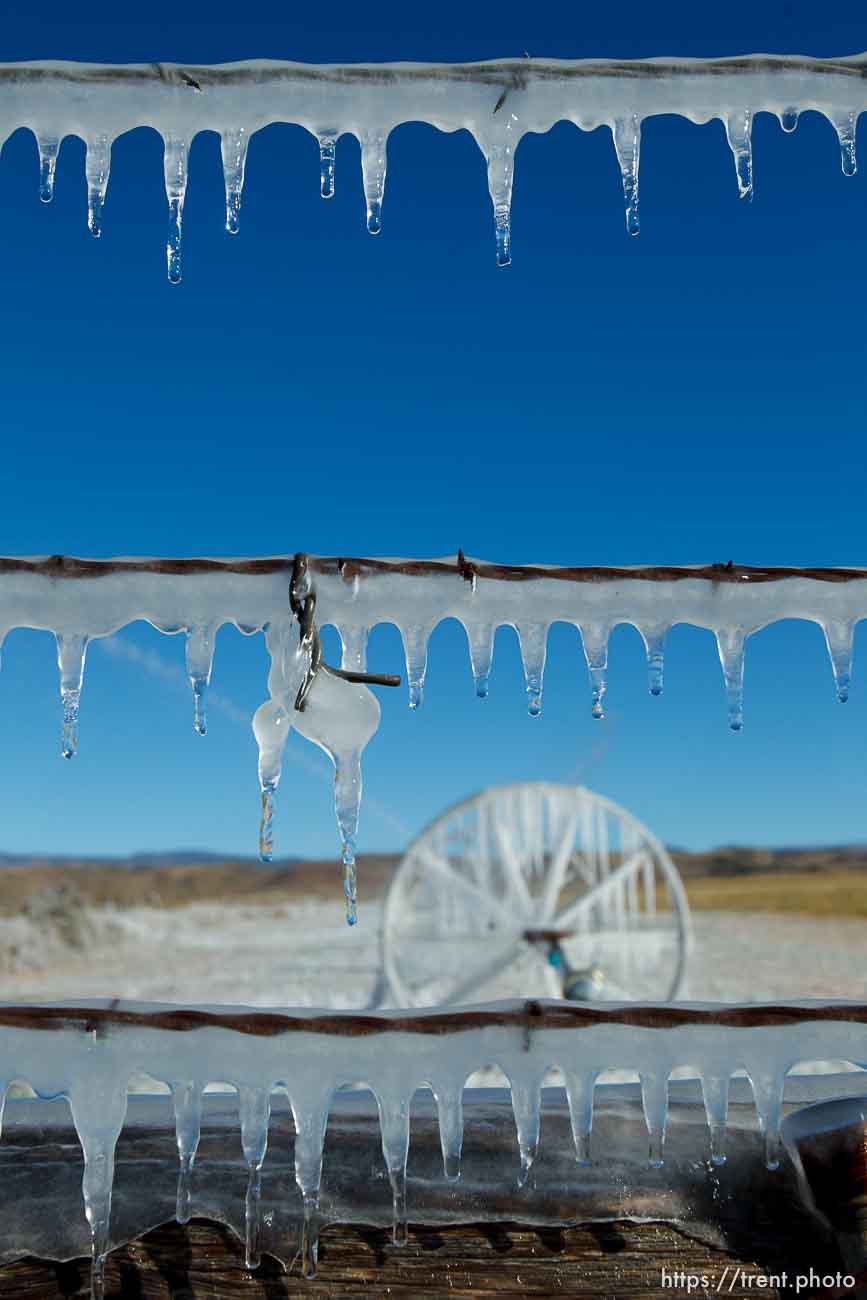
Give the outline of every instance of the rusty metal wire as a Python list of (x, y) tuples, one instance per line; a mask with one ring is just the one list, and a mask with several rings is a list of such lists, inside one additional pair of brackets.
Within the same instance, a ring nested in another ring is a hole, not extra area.
[(346, 681), (370, 685), (397, 687), (401, 682), (400, 676), (391, 674), (373, 674), (333, 667), (324, 662), (321, 638), (315, 620), (316, 593), (312, 586), (308, 556), (304, 553), (297, 553), (294, 558), (289, 586), (289, 608), (299, 623), (301, 648), (309, 650), (309, 661), (305, 675), (297, 694), (294, 707), (296, 711), (303, 712), (310, 691), (318, 673), (323, 670)]
[[(349, 582), (378, 574), (390, 573), (414, 577), (430, 577), (452, 573), (470, 583), (478, 579), (520, 582), (543, 580), (593, 584), (623, 580), (644, 582), (705, 581), (716, 583), (752, 584), (798, 579), (835, 583), (867, 580), (867, 568), (741, 565), (731, 560), (706, 565), (576, 566), (507, 565), (468, 559), (461, 550), (455, 559), (381, 559), (373, 557), (305, 556), (310, 574), (337, 575)], [(116, 559), (90, 559), (60, 555), (37, 557), (0, 556), (0, 575), (29, 573), (49, 579), (96, 579), (113, 574), (151, 573), (172, 577), (224, 572), (255, 577), (294, 570), (293, 555), (239, 559), (148, 557)]]

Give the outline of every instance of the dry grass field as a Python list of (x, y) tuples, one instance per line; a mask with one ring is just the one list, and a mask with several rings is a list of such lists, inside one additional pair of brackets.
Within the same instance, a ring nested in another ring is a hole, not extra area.
[(834, 869), (826, 871), (760, 872), (730, 876), (713, 876), (686, 878), (686, 888), (691, 908), (696, 911), (735, 912), (762, 912), (780, 914), (798, 914), (816, 917), (867, 918), (867, 870)]

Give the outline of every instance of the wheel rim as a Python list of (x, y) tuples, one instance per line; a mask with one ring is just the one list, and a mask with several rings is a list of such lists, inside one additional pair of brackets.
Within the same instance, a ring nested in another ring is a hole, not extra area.
[(615, 803), (584, 788), (535, 782), (488, 789), (447, 809), (412, 842), (399, 865), (386, 902), (383, 925), (383, 964), (394, 1003), (417, 1006), (521, 996), (561, 996), (560, 978), (538, 945), (525, 941), (524, 930), (546, 926), (574, 931), (561, 945), (572, 969), (598, 968), (604, 979), (599, 996), (606, 1000), (664, 1000), (676, 997), (682, 988), (689, 937), (689, 910), (680, 876), (663, 845), (638, 819)]

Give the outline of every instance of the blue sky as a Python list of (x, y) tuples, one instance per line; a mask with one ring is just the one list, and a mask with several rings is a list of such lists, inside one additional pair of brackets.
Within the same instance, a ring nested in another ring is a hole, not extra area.
[[(182, 286), (167, 284), (160, 140), (140, 130), (116, 144), (101, 241), (86, 234), (82, 143), (68, 138), (61, 151), (54, 204), (39, 203), (33, 137), (19, 130), (0, 155), (0, 353), (3, 379), (0, 550), (9, 553), (261, 554), (291, 552), (439, 555), (457, 550), (509, 562), (622, 563), (736, 560), (747, 563), (864, 564), (863, 302), (867, 269), (867, 170), (845, 180), (830, 125), (808, 113), (792, 137), (764, 114), (754, 126), (755, 203), (740, 204), (722, 128), (666, 118), (646, 123), (642, 143), (642, 236), (627, 238), (611, 135), (563, 126), (523, 142), (517, 157), (511, 268), (497, 271), (482, 158), (471, 139), (411, 124), (391, 136), (382, 236), (365, 233), (357, 144), (340, 141), (335, 200), (321, 202), (315, 144), (301, 129), (276, 125), (252, 140), (239, 237), (225, 235), (217, 138), (202, 135), (192, 149)], [(818, 628), (788, 623), (761, 633), (748, 647), (745, 732), (729, 733), (720, 671), (710, 635), (682, 627), (670, 636), (665, 696), (649, 698), (638, 635), (620, 628), (612, 639), (608, 720), (594, 723), (577, 633), (559, 626), (551, 634), (544, 718), (527, 719), (514, 635), (499, 633), (490, 700), (475, 702), (461, 629), (443, 625), (433, 638), (425, 709), (411, 716), (396, 692), (383, 697), (384, 724), (369, 749), (360, 848), (395, 848), (447, 803), (486, 783), (533, 778), (580, 780), (627, 804), (671, 843), (865, 841), (867, 694), (860, 634), (851, 702), (839, 707)], [(192, 732), (190, 703), (171, 672), (182, 664), (182, 642), (136, 627), (128, 643), (161, 656), (162, 674), (95, 644), (89, 656), (78, 759), (60, 760), (57, 682), (50, 637), (21, 630), (8, 636), (0, 682), (0, 850), (111, 853), (186, 846), (252, 853), (257, 819), (254, 742), (242, 720), (264, 698), (264, 648), (226, 629), (218, 643), (214, 687), (228, 701), (203, 741)], [(552, 4), (457, 5), (323, 7), (149, 6), (119, 20), (117, 4), (4, 11), (2, 58), (214, 61), (260, 55), (325, 61), (402, 58), (459, 60), (530, 53), (555, 56), (719, 55), (756, 50), (834, 55), (867, 49), (867, 21), (856, 7), (777, 3), (716, 6), (619, 4), (616, 11)], [(326, 760), (295, 737), (280, 794), (277, 853), (331, 853), (335, 843)], [(397, 633), (381, 628), (371, 641), (374, 667), (401, 668)]]

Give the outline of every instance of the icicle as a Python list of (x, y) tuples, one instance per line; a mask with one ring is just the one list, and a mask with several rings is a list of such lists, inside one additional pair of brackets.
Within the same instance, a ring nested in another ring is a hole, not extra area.
[(657, 697), (662, 694), (664, 681), (664, 646), (667, 629), (663, 627), (643, 630), (641, 634), (644, 641), (646, 651), (648, 675), (648, 682), (650, 694)]
[(663, 1151), (667, 1118), (668, 1098), (668, 1070), (663, 1069), (652, 1073), (641, 1073), (642, 1102), (649, 1136), (649, 1148), (648, 1161), (651, 1168), (661, 1168), (664, 1162)]
[(597, 1076), (597, 1071), (587, 1071), (579, 1074), (564, 1071), (564, 1078), (567, 1095), (576, 1160), (579, 1164), (586, 1165), (590, 1163), (590, 1140), (592, 1128), (594, 1088)]
[(522, 661), (524, 670), (529, 715), (537, 718), (542, 713), (542, 701), (543, 681), (546, 657), (548, 625), (541, 623), (517, 624)]
[(332, 133), (325, 133), (319, 136), (320, 164), (320, 191), (322, 199), (329, 199), (333, 197), (335, 192), (335, 168), (337, 135)]
[(490, 137), (484, 144), (479, 140), (487, 161), (488, 185), (494, 210), (497, 259), (497, 265), (502, 268), (511, 264), (510, 244), (511, 240), (511, 210), (514, 170), (515, 129), (518, 119), (512, 112), (504, 111), (501, 128), (494, 137)]
[(835, 116), (832, 121), (837, 134), (840, 147), (842, 171), (844, 175), (850, 177), (855, 175), (857, 171), (856, 145), (857, 111), (852, 110)]
[(273, 854), (273, 826), (275, 793), (281, 776), (283, 750), (291, 727), (290, 715), (285, 707), (276, 700), (268, 700), (259, 707), (254, 716), (252, 725), (259, 749), (259, 759), (258, 768), (261, 799), (259, 838), (259, 857), (264, 862), (272, 861)]
[(608, 628), (592, 625), (588, 627), (580, 627), (591, 687), (591, 711), (594, 718), (600, 720), (604, 718), (603, 700), (607, 687), (606, 675), (607, 671), (608, 639)]
[(194, 1081), (175, 1082), (172, 1086), (179, 1164), (176, 1205), (176, 1219), (179, 1224), (186, 1224), (191, 1216), (191, 1176), (200, 1139), (202, 1096), (202, 1086)]
[(310, 661), (309, 647), (300, 645), (299, 628), (294, 619), (267, 623), (265, 627), (266, 644), (271, 660), (268, 682), (269, 697), (257, 710), (252, 720), (252, 727), (259, 751), (258, 770), (261, 799), (259, 838), (259, 856), (264, 861), (271, 861), (273, 853), (273, 830), (274, 796), (281, 777), (283, 753), (293, 720), (300, 716), (293, 707)]
[(420, 625), (412, 625), (401, 629), (405, 657), (409, 694), (409, 707), (414, 710), (420, 707), (423, 700), (424, 684), (427, 666), (427, 648), (429, 629)]
[(456, 1181), (460, 1178), (463, 1137), (463, 1126), (462, 1085), (443, 1084), (433, 1088), (437, 1106), (444, 1174), (447, 1181)]
[(295, 1142), (295, 1170), (296, 1182), (302, 1195), (303, 1209), (300, 1252), (302, 1275), (308, 1279), (314, 1278), (317, 1270), (319, 1197), (322, 1171), (322, 1157), (330, 1100), (330, 1096), (316, 1098), (291, 1096), (296, 1131)]
[(834, 675), (838, 700), (842, 703), (848, 701), (852, 669), (854, 623), (845, 621), (835, 620), (822, 625)]
[(180, 283), (182, 276), (182, 231), (183, 211), (187, 181), (187, 144), (185, 140), (170, 134), (165, 136), (164, 157), (165, 186), (169, 207), (169, 223), (167, 243), (167, 264), (169, 281), (174, 284)]
[(626, 117), (616, 119), (612, 131), (613, 138), (622, 177), (627, 231), (631, 235), (638, 235), (640, 231), (639, 206), (639, 167), (641, 123), (637, 115), (633, 114)]
[(381, 232), (381, 215), (386, 174), (388, 132), (383, 130), (364, 131), (361, 137), (361, 149), (363, 184), (365, 193), (368, 231), (372, 236)]
[(37, 142), (39, 157), (39, 196), (42, 202), (49, 203), (53, 200), (57, 157), (60, 141), (58, 136), (37, 136)]
[(735, 731), (740, 731), (743, 726), (743, 691), (745, 638), (742, 630), (738, 628), (729, 628), (716, 630), (716, 637), (720, 661), (723, 669), (728, 706), (729, 727)]
[(347, 681), (323, 670), (318, 673), (306, 701), (304, 711), (295, 713), (295, 726), (300, 733), (318, 745), (329, 755), (334, 765), (335, 812), (342, 841), (346, 917), (348, 924), (355, 925), (357, 918), (357, 900), (355, 846), (362, 793), (361, 755), (365, 746), (378, 728), (381, 712), (378, 699), (365, 685)]
[(515, 1120), (520, 1160), (518, 1187), (526, 1186), (537, 1153), (540, 1130), (540, 1091), (541, 1081), (537, 1075), (522, 1078), (512, 1071), (509, 1076), (513, 1112)]
[(779, 1168), (781, 1157), (781, 1143), (780, 1128), (785, 1077), (783, 1072), (773, 1075), (751, 1070), (748, 1065), (747, 1070), (752, 1083), (756, 1108), (764, 1137), (766, 1166), (770, 1171)]
[(273, 861), (273, 829), (275, 805), (276, 782), (266, 782), (260, 788), (260, 816), (258, 850), (258, 855), (261, 862), (266, 863)]
[(489, 624), (466, 623), (465, 627), (467, 635), (476, 696), (481, 699), (487, 698), (489, 691), (489, 682), (494, 645), (495, 627)]
[(245, 174), (245, 169), (248, 144), (248, 133), (246, 128), (241, 127), (221, 132), (221, 152), (224, 176), (226, 208), (226, 231), (233, 235), (239, 232), (239, 220)]
[(110, 1226), (116, 1143), (126, 1115), (127, 1101), (126, 1083), (118, 1084), (111, 1073), (90, 1070), (84, 1079), (69, 1090), (69, 1100), (73, 1120), (84, 1157), (82, 1187), (85, 1215), (91, 1232), (91, 1300), (103, 1300), (105, 1260), (110, 1248)]
[(798, 125), (799, 119), (799, 110), (793, 107), (789, 107), (782, 112), (780, 119), (782, 130), (787, 133), (791, 133), (795, 131)]
[(111, 142), (107, 134), (100, 134), (86, 140), (86, 159), (85, 166), (88, 191), (88, 226), (93, 237), (99, 238), (101, 234), (102, 212), (108, 185), (111, 157)]
[(77, 634), (57, 634), (56, 638), (60, 676), (60, 689), (63, 713), (61, 751), (64, 758), (70, 759), (76, 754), (78, 739), (79, 709), (88, 637)]
[(193, 694), (194, 706), (194, 728), (198, 734), (204, 736), (207, 729), (206, 704), (206, 694), (211, 678), (214, 648), (215, 627), (208, 625), (195, 625), (187, 630), (186, 649), (186, 668)]
[(341, 658), (341, 667), (345, 670), (361, 672), (366, 672), (367, 657), (368, 628), (364, 626), (346, 626), (341, 624), (339, 631), (342, 649)]
[(392, 1190), (393, 1204), (393, 1243), (398, 1246), (406, 1245), (407, 1240), (406, 1168), (409, 1142), (409, 1097), (386, 1097), (377, 1092), (377, 1100), (380, 1121), (382, 1148)]
[(245, 1267), (249, 1270), (257, 1268), (261, 1261), (259, 1245), (261, 1222), (260, 1202), (261, 1194), (261, 1172), (267, 1149), (270, 1112), (270, 1089), (241, 1086), (239, 1090), (239, 1113), (242, 1148), (248, 1171), (248, 1179), (245, 1201)]
[(729, 1083), (729, 1074), (713, 1075), (702, 1073), (701, 1079), (704, 1102), (708, 1120), (710, 1135), (710, 1155), (711, 1163), (718, 1166), (724, 1164), (726, 1160), (725, 1145), (727, 1122)]
[(752, 111), (742, 110), (725, 118), (725, 125), (727, 140), (733, 154), (740, 198), (752, 202), (753, 194), (753, 178), (751, 141)]

